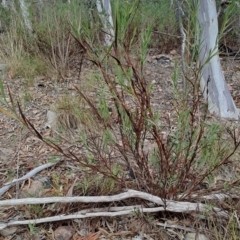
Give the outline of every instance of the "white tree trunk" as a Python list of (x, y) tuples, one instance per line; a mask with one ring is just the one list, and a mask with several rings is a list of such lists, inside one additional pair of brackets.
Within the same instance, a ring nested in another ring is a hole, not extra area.
[(23, 19), (26, 27), (29, 33), (32, 34), (33, 31), (32, 24), (29, 17), (28, 8), (26, 4), (25, 0), (19, 0), (20, 6), (22, 13)]
[(215, 0), (199, 0), (198, 18), (200, 26), (200, 47), (199, 62), (199, 66), (202, 67), (201, 74), (201, 87), (205, 98), (208, 102), (208, 108), (210, 113), (214, 113), (221, 117), (228, 118), (238, 119), (239, 115), (239, 111), (236, 107), (226, 83), (221, 67), (220, 60), (218, 53), (218, 21), (217, 17), (216, 4)]
[(104, 39), (106, 45), (109, 46), (111, 45), (114, 39), (114, 35), (112, 14), (110, 0), (98, 0), (96, 1), (97, 9), (98, 11), (103, 23), (104, 29), (105, 34)]

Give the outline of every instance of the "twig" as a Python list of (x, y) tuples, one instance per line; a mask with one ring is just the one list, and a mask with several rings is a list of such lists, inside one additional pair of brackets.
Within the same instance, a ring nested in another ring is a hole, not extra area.
[(167, 228), (171, 228), (184, 230), (190, 232), (195, 232), (197, 231), (193, 228), (185, 227), (180, 225), (165, 223), (156, 223), (156, 225), (164, 227), (164, 229)]
[(121, 211), (117, 212), (91, 212), (82, 214), (78, 214), (62, 215), (44, 218), (29, 220), (24, 220), (14, 221), (6, 223), (0, 223), (0, 230), (1, 230), (7, 227), (17, 225), (21, 225), (36, 224), (50, 222), (60, 221), (72, 219), (80, 219), (92, 217), (100, 217), (98, 216), (104, 217), (102, 216), (108, 217), (112, 217), (124, 215), (132, 214), (135, 212), (153, 212), (164, 211), (164, 209), (163, 207), (159, 207), (157, 208), (137, 208), (139, 209), (134, 208), (130, 210)]
[[(19, 133), (20, 137), (19, 142), (17, 149), (17, 161), (16, 174), (17, 180), (19, 177), (19, 160), (21, 145), (20, 147), (22, 138), (22, 132), (20, 127), (20, 135)], [(19, 194), (19, 181), (17, 181), (16, 184), (16, 198), (18, 198)]]
[[(189, 196), (190, 198), (197, 199), (201, 201), (202, 200), (223, 200), (233, 198), (240, 199), (240, 195), (234, 194), (230, 194), (216, 193), (217, 194), (212, 194), (200, 196), (196, 194), (193, 194)], [(180, 198), (184, 196), (184, 194), (180, 194), (179, 197)]]
[[(97, 208), (85, 209), (75, 213), (76, 214), (85, 214), (91, 212), (91, 213), (94, 212), (105, 212), (107, 210), (109, 212), (116, 212), (130, 210), (132, 211), (133, 209), (137, 209), (141, 208), (142, 210), (143, 206), (141, 205), (134, 205), (132, 206), (127, 206), (117, 207)], [(153, 208), (154, 204), (150, 204), (153, 205), (149, 207)]]
[(0, 187), (0, 197), (14, 185), (17, 183), (21, 182), (28, 179), (29, 178), (33, 177), (35, 175), (39, 172), (56, 164), (62, 160), (57, 160), (56, 162), (48, 163), (40, 166), (32, 170), (28, 173), (22, 177), (18, 179), (15, 179), (10, 182), (5, 184), (1, 189)]
[(238, 228), (240, 228), (240, 224), (239, 217), (236, 211), (234, 211), (234, 216), (238, 224)]

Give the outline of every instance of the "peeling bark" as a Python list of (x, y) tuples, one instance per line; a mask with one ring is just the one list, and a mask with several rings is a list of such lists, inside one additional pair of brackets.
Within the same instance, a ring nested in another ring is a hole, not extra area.
[(105, 34), (105, 42), (106, 46), (111, 46), (112, 43), (114, 39), (114, 35), (112, 14), (110, 0), (98, 0), (96, 1), (97, 9), (102, 20), (103, 25)]
[(236, 107), (226, 83), (224, 75), (221, 68), (220, 60), (218, 52), (218, 21), (217, 17), (216, 4), (215, 0), (199, 0), (198, 18), (200, 26), (200, 47), (199, 62), (199, 66), (202, 67), (201, 72), (201, 88), (204, 94), (205, 99), (208, 101), (208, 108), (210, 113), (214, 113), (221, 117), (227, 118), (238, 119), (239, 115), (239, 111)]

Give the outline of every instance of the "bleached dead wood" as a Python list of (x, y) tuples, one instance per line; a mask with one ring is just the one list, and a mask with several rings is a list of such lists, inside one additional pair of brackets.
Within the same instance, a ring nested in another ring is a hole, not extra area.
[(159, 208), (138, 208), (140, 209), (135, 208), (127, 210), (116, 212), (108, 212), (107, 210), (104, 212), (96, 212), (82, 213), (84, 214), (78, 213), (79, 214), (62, 215), (44, 218), (29, 220), (24, 220), (14, 221), (6, 223), (1, 223), (0, 221), (0, 230), (1, 230), (7, 227), (17, 225), (40, 224), (38, 223), (42, 223), (51, 222), (66, 220), (75, 219), (80, 219), (92, 217), (100, 217), (98, 216), (105, 217), (112, 217), (125, 215), (132, 214), (135, 212), (154, 212), (163, 211), (165, 210), (161, 207), (157, 207)]
[(40, 166), (32, 170), (28, 173), (22, 177), (18, 179), (15, 179), (10, 182), (6, 183), (1, 189), (0, 187), (0, 197), (13, 186), (17, 183), (21, 182), (28, 179), (32, 177), (41, 171), (54, 165), (61, 161), (62, 160), (57, 160), (56, 162), (48, 163)]
[[(189, 196), (193, 199), (199, 199), (200, 201), (203, 200), (216, 200), (220, 201), (221, 200), (232, 199), (236, 198), (234, 199), (240, 199), (240, 195), (234, 194), (232, 194), (228, 195), (230, 194), (218, 193), (214, 193), (216, 194), (212, 194), (200, 196), (196, 194), (193, 194)], [(184, 194), (182, 194), (178, 196), (181, 198), (184, 199)]]
[(220, 60), (218, 52), (218, 40), (219, 36), (218, 27), (218, 21), (216, 7), (216, 0), (199, 1), (198, 6), (198, 21), (200, 26), (198, 34), (199, 34), (200, 45), (199, 52), (199, 64), (201, 73), (200, 80), (200, 85), (205, 99), (208, 103), (208, 109), (211, 114), (214, 113), (219, 116), (225, 118), (230, 118), (238, 120), (240, 115), (238, 109), (237, 109), (227, 85), (221, 66)]
[(97, 0), (96, 2), (98, 13), (99, 11), (99, 15), (102, 20), (104, 28), (104, 33), (105, 43), (107, 47), (111, 46), (112, 42), (113, 42), (115, 33), (114, 32), (114, 26), (112, 16), (111, 4), (109, 0)]
[[(37, 198), (12, 199), (0, 201), (0, 206), (11, 206), (31, 204), (61, 203), (70, 203), (77, 202), (88, 203), (111, 202), (115, 202), (123, 200), (130, 198), (140, 198), (156, 204), (162, 207), (150, 208), (136, 208), (135, 206), (129, 209), (125, 210), (121, 210), (117, 212), (109, 212), (108, 210), (105, 212), (85, 212), (80, 214), (64, 215), (57, 216), (46, 218), (30, 220), (22, 221), (16, 221), (8, 223), (1, 223), (0, 227), (4, 228), (8, 226), (16, 225), (21, 224), (35, 224), (39, 223), (57, 221), (69, 219), (85, 218), (89, 217), (106, 216), (110, 216), (112, 217), (122, 215), (130, 214), (134, 211), (147, 212), (154, 212), (165, 211), (187, 213), (194, 211), (201, 212), (209, 211), (209, 206), (201, 203), (181, 202), (163, 199), (148, 193), (128, 189), (126, 192), (111, 196), (107, 196), (75, 197), (59, 197)], [(219, 208), (213, 207), (212, 210), (218, 215), (222, 217), (227, 217), (229, 216), (227, 211), (224, 211)]]
[(191, 228), (175, 224), (170, 224), (166, 222), (167, 223), (156, 223), (157, 226), (161, 226), (165, 228), (163, 229), (168, 228), (180, 229), (188, 232), (195, 232), (197, 231), (193, 228)]
[[(143, 199), (156, 204), (163, 206), (166, 211), (179, 212), (204, 211), (210, 207), (206, 208), (206, 205), (201, 203), (181, 202), (171, 200), (163, 199), (153, 195), (147, 193), (129, 189), (125, 192), (120, 194), (109, 196), (89, 196), (91, 197), (86, 196), (64, 197), (58, 197), (36, 198), (32, 198), (14, 199), (4, 200), (0, 201), (0, 206), (13, 206), (31, 204), (36, 204), (59, 203), (69, 203), (78, 202), (87, 203), (108, 202), (114, 202), (124, 200), (130, 198), (138, 198)], [(227, 217), (228, 213), (217, 208), (213, 208), (215, 212), (219, 215)]]
[[(84, 212), (79, 212), (75, 214), (66, 215), (62, 215), (44, 218), (29, 220), (25, 220), (13, 221), (6, 223), (1, 223), (0, 221), (0, 230), (10, 226), (19, 225), (37, 224), (41, 223), (52, 222), (65, 220), (76, 219), (80, 219), (92, 217), (112, 217), (125, 215), (137, 213), (150, 213), (163, 211), (167, 210), (163, 207), (148, 208), (144, 208), (140, 206), (130, 206), (122, 208), (118, 212), (117, 209), (112, 208), (106, 209), (106, 211), (94, 212), (93, 213), (91, 208), (89, 212), (83, 211)], [(229, 215), (225, 212), (219, 209), (215, 208), (215, 212), (217, 210), (219, 215), (225, 217)], [(129, 190), (128, 192), (121, 194), (113, 196), (116, 197), (120, 195), (129, 195), (129, 192), (135, 195), (134, 191), (135, 192), (141, 193), (141, 192), (140, 192), (133, 190)], [(81, 197), (84, 198), (94, 198), (96, 203), (101, 201), (97, 201), (97, 197)], [(182, 208), (181, 212), (187, 212), (191, 211), (187, 208), (185, 208), (185, 211)], [(109, 197), (105, 197), (103, 198), (108, 198), (109, 201), (110, 199), (110, 195)], [(145, 193), (142, 193), (144, 196)], [(176, 209), (177, 211), (178, 213), (178, 209)], [(125, 208), (126, 210), (123, 209)]]

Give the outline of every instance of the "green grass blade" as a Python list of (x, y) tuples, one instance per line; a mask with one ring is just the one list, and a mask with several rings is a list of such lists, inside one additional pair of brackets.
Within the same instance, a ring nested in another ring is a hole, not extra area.
[(0, 106), (0, 112), (1, 112), (5, 115), (11, 118), (18, 120), (17, 116), (11, 112)]

